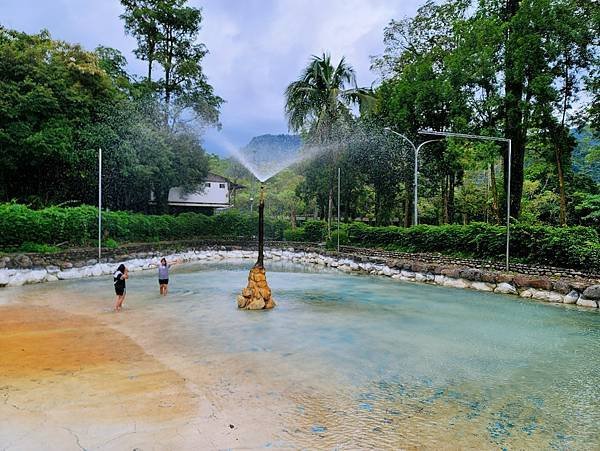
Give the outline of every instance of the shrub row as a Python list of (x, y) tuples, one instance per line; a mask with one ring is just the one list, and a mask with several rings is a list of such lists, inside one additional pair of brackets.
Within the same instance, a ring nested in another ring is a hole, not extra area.
[[(360, 223), (352, 223), (347, 229), (349, 243), (356, 246), (380, 247), (408, 252), (436, 252), (462, 255), (479, 258), (501, 259), (505, 255), (506, 237), (506, 228), (482, 223), (474, 223), (467, 225), (451, 225), (435, 226), (421, 225), (409, 228), (393, 227), (373, 227)], [(584, 227), (561, 227), (535, 226), (516, 224), (511, 227), (511, 237), (510, 256), (529, 263), (574, 268), (600, 270), (600, 239), (595, 229)]]
[[(258, 216), (231, 211), (211, 216), (194, 213), (186, 213), (175, 216), (167, 215), (148, 215), (119, 211), (111, 211), (102, 213), (103, 237), (123, 242), (171, 240), (201, 238), (226, 238), (251, 237), (257, 234)], [(76, 245), (83, 245), (92, 242), (97, 236), (98, 209), (94, 207), (84, 206), (70, 208), (52, 207), (41, 210), (33, 210), (24, 205), (9, 203), (0, 205), (0, 247), (19, 246), (26, 242), (52, 244), (66, 242)], [(287, 223), (282, 220), (265, 218), (265, 238), (281, 240)]]
[[(405, 252), (441, 253), (468, 257), (500, 260), (504, 258), (506, 242), (506, 227), (481, 223), (474, 223), (467, 225), (449, 225), (437, 226), (421, 225), (409, 228), (391, 226), (385, 227), (374, 227), (361, 223), (343, 224), (340, 233), (340, 243), (356, 246), (380, 248)], [(511, 226), (511, 242), (510, 251), (511, 257), (527, 263), (592, 270), (600, 270), (600, 240), (596, 229), (585, 227), (553, 227), (516, 224)], [(326, 223), (321, 221), (308, 221), (304, 227), (285, 231), (285, 239), (297, 241), (324, 241), (326, 234)], [(337, 244), (337, 236), (334, 230), (328, 244), (331, 248)]]

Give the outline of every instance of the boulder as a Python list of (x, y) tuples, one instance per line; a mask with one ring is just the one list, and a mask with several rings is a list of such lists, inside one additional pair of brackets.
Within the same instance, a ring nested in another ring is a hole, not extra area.
[(555, 291), (551, 291), (547, 293), (548, 298), (548, 302), (557, 303), (562, 303), (564, 298), (563, 294), (560, 293)]
[(460, 278), (460, 274), (461, 270), (458, 268), (445, 268), (440, 271), (441, 276), (442, 275), (451, 278), (456, 278), (454, 279)]
[(531, 289), (526, 289), (520, 292), (519, 291), (519, 296), (525, 298), (531, 298), (533, 294), (533, 290)]
[(502, 282), (498, 284), (494, 290), (495, 293), (508, 294), (518, 294), (518, 293), (515, 287), (509, 283), (505, 282)]
[(583, 295), (586, 299), (595, 300), (597, 301), (600, 300), (600, 285), (593, 285), (588, 287), (583, 291)]
[(45, 269), (42, 269), (38, 270), (33, 270), (26, 273), (25, 274), (26, 281), (25, 284), (39, 283), (44, 281), (47, 275), (47, 271)]
[(82, 277), (80, 272), (78, 269), (72, 268), (74, 269), (69, 269), (65, 271), (61, 271), (55, 275), (61, 280), (67, 280), (80, 278)]
[(496, 283), (496, 281), (497, 273), (489, 271), (481, 271), (480, 278), (482, 282), (492, 283)]
[(466, 288), (470, 287), (470, 283), (467, 281), (463, 279), (446, 278), (443, 284), (445, 286), (457, 288)]
[(416, 277), (416, 273), (411, 271), (403, 270), (401, 270), (400, 274), (402, 277), (409, 278), (414, 278)]
[(559, 293), (563, 295), (567, 295), (572, 289), (571, 285), (567, 282), (564, 280), (560, 279), (558, 280), (553, 282), (552, 285), (552, 290)]
[(13, 258), (13, 262), (16, 267), (23, 268), (28, 268), (32, 267), (33, 263), (30, 257), (21, 253)]
[(49, 273), (54, 274), (59, 272), (60, 270), (61, 269), (57, 266), (53, 265), (50, 265), (46, 266), (46, 271)]
[(469, 268), (471, 269), (466, 269), (459, 272), (460, 277), (471, 281), (480, 281), (481, 279), (481, 271), (477, 269), (475, 269)]
[(594, 308), (598, 308), (598, 303), (596, 300), (588, 299), (583, 296), (582, 296), (577, 300), (576, 305), (581, 306)]
[(439, 284), (444, 284), (446, 277), (442, 275), (435, 275), (434, 278), (434, 283)]
[(426, 275), (424, 274), (419, 273), (415, 273), (415, 280), (419, 282), (426, 282), (428, 279)]
[(7, 286), (15, 287), (16, 286), (21, 286), (25, 284), (27, 279), (26, 278), (21, 272), (19, 272), (10, 277)]
[(575, 304), (579, 298), (580, 296), (578, 292), (574, 290), (571, 290), (567, 295), (563, 296), (563, 303), (568, 304)]
[(53, 274), (47, 274), (45, 278), (45, 281), (48, 282), (52, 282), (57, 281), (59, 280), (57, 276)]
[(549, 301), (549, 292), (532, 288), (530, 290), (531, 294), (531, 298), (542, 301)]
[(43, 258), (39, 257), (33, 257), (32, 260), (32, 267), (37, 268), (41, 268), (45, 267), (46, 263), (46, 262)]
[(537, 278), (533, 278), (528, 276), (522, 275), (518, 275), (514, 277), (514, 282), (517, 287), (522, 288), (531, 288), (549, 291), (552, 289), (552, 282), (547, 279)]
[(490, 283), (484, 282), (475, 282), (471, 283), (471, 288), (472, 288), (479, 291), (492, 292), (496, 287), (495, 285)]
[(8, 271), (4, 269), (0, 269), (0, 287), (2, 287), (6, 286), (9, 282), (9, 276)]
[(505, 283), (511, 284), (514, 283), (514, 276), (510, 274), (502, 273), (496, 273), (495, 280), (496, 284)]

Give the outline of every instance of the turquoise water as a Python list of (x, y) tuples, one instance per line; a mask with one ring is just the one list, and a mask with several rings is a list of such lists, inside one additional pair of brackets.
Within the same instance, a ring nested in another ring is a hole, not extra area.
[[(274, 262), (267, 264), (267, 277), (279, 306), (271, 311), (238, 311), (234, 299), (245, 284), (250, 264), (246, 263), (206, 263), (177, 267), (172, 272), (168, 302), (160, 299), (154, 273), (134, 273), (128, 283), (127, 309), (144, 309), (153, 314), (176, 314), (178, 339), (184, 344), (181, 352), (190, 354), (188, 359), (209, 364), (215, 355), (229, 355), (273, 381), (274, 390), (292, 401), (294, 409), (282, 413), (287, 425), (272, 444), (330, 448), (358, 447), (395, 448), (400, 447), (522, 449), (591, 449), (600, 447), (600, 315), (594, 310), (558, 306), (506, 296), (413, 283)], [(106, 302), (109, 306), (111, 283), (104, 278), (65, 282), (55, 286), (70, 292), (107, 292)]]

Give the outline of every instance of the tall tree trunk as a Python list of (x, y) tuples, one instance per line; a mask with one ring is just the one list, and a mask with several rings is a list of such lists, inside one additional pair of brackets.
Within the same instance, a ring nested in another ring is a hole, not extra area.
[(496, 180), (495, 167), (493, 161), (490, 165), (490, 180), (493, 200), (492, 205), (492, 213), (494, 217), (496, 225), (501, 223), (501, 217), (499, 209), (499, 199)]
[(505, 93), (506, 137), (512, 141), (512, 161), (508, 162), (508, 151), (504, 152), (504, 187), (506, 193), (508, 186), (508, 169), (510, 164), (511, 172), (511, 178), (510, 189), (511, 193), (510, 206), (510, 213), (512, 217), (518, 218), (520, 213), (524, 176), (524, 159), (526, 139), (526, 128), (523, 122), (523, 111), (521, 105), (524, 89), (524, 76), (517, 66), (518, 62), (517, 38), (519, 31), (509, 23), (517, 13), (520, 6), (521, 0), (507, 0), (506, 4), (507, 20), (509, 24), (507, 31), (505, 57)]
[(454, 218), (455, 208), (454, 209), (455, 201), (455, 193), (456, 173), (452, 172), (449, 176), (448, 202), (448, 220), (450, 224), (454, 222)]
[(290, 219), (292, 231), (296, 229), (296, 212), (295, 207), (292, 207), (290, 213)]
[(448, 203), (448, 176), (447, 174), (443, 177), (442, 188), (442, 224), (448, 224), (449, 220)]
[(410, 199), (411, 195), (409, 191), (405, 189), (404, 208), (403, 226), (407, 228), (411, 225), (410, 218)]
[(566, 199), (564, 177), (563, 169), (562, 164), (562, 154), (560, 144), (556, 142), (555, 147), (555, 152), (557, 167), (559, 185), (560, 203), (560, 226), (567, 226), (566, 217)]

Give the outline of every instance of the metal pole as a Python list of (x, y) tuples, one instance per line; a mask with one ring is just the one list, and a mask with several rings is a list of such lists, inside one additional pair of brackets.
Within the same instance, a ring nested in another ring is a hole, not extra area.
[(261, 184), (258, 210), (259, 214), (259, 219), (258, 242), (258, 258), (257, 262), (255, 266), (262, 268), (264, 267), (264, 185)]
[(508, 139), (508, 169), (507, 192), (507, 201), (506, 236), (506, 271), (509, 271), (509, 260), (510, 238), (510, 214), (511, 192), (511, 176), (512, 154), (512, 144), (511, 139)]
[(102, 221), (102, 150), (103, 149), (99, 148), (99, 156), (98, 154), (99, 161), (98, 184), (99, 182), (98, 189), (98, 262), (100, 261), (101, 255), (101, 243)]
[(414, 173), (414, 208), (413, 225), (418, 225), (418, 154), (420, 146), (415, 149)]
[(339, 253), (340, 249), (340, 198), (341, 176), (341, 168), (338, 167), (338, 208), (337, 229), (337, 250)]

